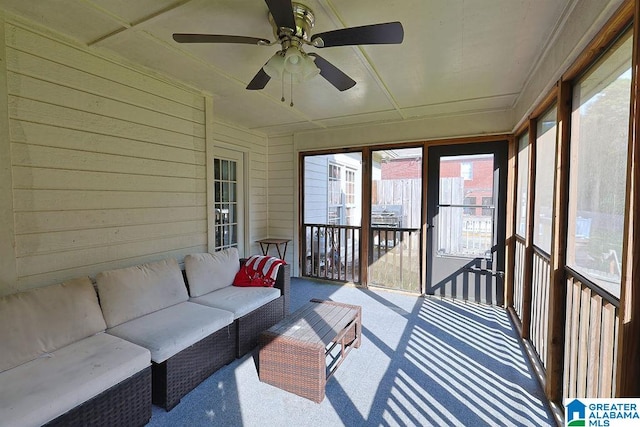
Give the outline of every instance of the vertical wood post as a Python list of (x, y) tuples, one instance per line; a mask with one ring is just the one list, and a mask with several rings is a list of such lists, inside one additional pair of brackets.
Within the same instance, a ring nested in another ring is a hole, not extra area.
[(431, 256), (427, 252), (429, 238), (431, 229), (428, 223), (428, 205), (427, 201), (429, 196), (428, 191), (428, 148), (426, 144), (423, 144), (422, 153), (422, 171), (421, 192), (422, 196), (421, 211), (421, 224), (420, 239), (421, 243), (420, 248), (420, 279), (421, 293), (426, 295), (427, 277), (427, 256)]
[(505, 238), (506, 249), (505, 258), (504, 295), (505, 307), (513, 307), (514, 291), (515, 250), (515, 238), (517, 194), (517, 183), (518, 171), (516, 166), (518, 153), (518, 140), (513, 136), (509, 138), (507, 177), (507, 182), (506, 223)]
[(554, 190), (552, 234), (551, 263), (549, 298), (549, 317), (547, 335), (547, 351), (545, 392), (549, 400), (557, 402), (562, 399), (562, 385), (564, 362), (564, 343), (566, 312), (566, 283), (565, 274), (567, 239), (568, 207), (569, 175), (569, 144), (571, 120), (571, 83), (562, 81), (559, 85), (558, 96), (558, 138), (556, 146), (556, 164), (554, 178)]
[(524, 275), (523, 285), (522, 306), (522, 338), (526, 340), (530, 338), (531, 311), (532, 301), (533, 261), (533, 248), (534, 226), (533, 222), (535, 209), (535, 179), (536, 157), (536, 144), (537, 134), (536, 121), (530, 118), (529, 123), (529, 175), (527, 193), (526, 232), (523, 277)]
[(361, 244), (360, 251), (360, 284), (368, 288), (369, 255), (370, 249), (370, 229), (371, 211), (372, 193), (371, 189), (373, 157), (371, 148), (365, 147), (362, 151), (362, 168), (363, 166), (362, 177), (363, 181), (362, 186), (362, 202), (361, 233), (360, 240)]
[(633, 44), (631, 100), (631, 112), (627, 172), (627, 204), (625, 212), (625, 221), (622, 263), (623, 267), (621, 283), (620, 319), (618, 341), (616, 384), (615, 397), (640, 397), (640, 257), (640, 94), (639, 84), (640, 62), (639, 42), (640, 32), (639, 24), (640, 16), (640, 1), (636, 0), (635, 4)]
[[(300, 243), (298, 246), (298, 270), (300, 277), (304, 274), (310, 274), (310, 272), (306, 270), (306, 257), (307, 255), (306, 250), (307, 246), (306, 231), (304, 224), (304, 198), (305, 166), (304, 168), (305, 158), (302, 153), (298, 153), (298, 188), (298, 204), (297, 215), (298, 235), (298, 239)], [(311, 230), (311, 238), (313, 235), (313, 230)], [(312, 237), (310, 242), (313, 242)]]

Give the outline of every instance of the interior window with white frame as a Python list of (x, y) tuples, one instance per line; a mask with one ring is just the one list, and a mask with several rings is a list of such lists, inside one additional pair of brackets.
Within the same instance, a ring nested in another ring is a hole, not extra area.
[(328, 210), (327, 223), (333, 225), (337, 225), (341, 223), (342, 209), (342, 166), (334, 163), (329, 163), (328, 168)]
[(346, 225), (353, 225), (355, 224), (356, 198), (356, 170), (349, 168), (345, 168), (345, 197), (346, 221)]

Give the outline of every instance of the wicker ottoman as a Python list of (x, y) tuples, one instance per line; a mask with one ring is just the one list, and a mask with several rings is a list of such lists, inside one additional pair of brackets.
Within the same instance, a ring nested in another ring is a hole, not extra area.
[(344, 360), (353, 347), (359, 347), (361, 342), (361, 307), (332, 301), (312, 300), (310, 302), (260, 335), (259, 368), (259, 380), (319, 403), (324, 399), (326, 382)]

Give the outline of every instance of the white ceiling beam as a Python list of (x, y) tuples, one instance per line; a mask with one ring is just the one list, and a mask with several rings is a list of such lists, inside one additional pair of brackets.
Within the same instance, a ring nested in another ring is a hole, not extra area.
[(183, 6), (193, 0), (182, 0), (176, 3), (170, 5), (160, 10), (135, 21), (130, 23), (121, 17), (102, 7), (96, 4), (91, 0), (79, 0), (100, 12), (123, 27), (86, 44), (89, 46), (105, 40), (118, 34), (123, 31), (130, 29), (149, 21), (157, 17)]
[[(358, 46), (354, 46), (352, 49), (367, 71), (376, 83), (390, 103), (400, 116), (404, 119), (407, 119), (401, 108), (388, 87), (380, 76), (371, 59), (366, 53), (362, 47)], [(324, 11), (329, 17), (335, 27), (338, 29), (347, 27), (345, 20), (341, 17), (332, 3), (331, 0), (319, 0), (320, 5)]]
[[(236, 85), (245, 89), (248, 83), (241, 80), (221, 70), (210, 63), (180, 47), (174, 43), (170, 43), (146, 31), (132, 28), (133, 31), (162, 46), (172, 50), (184, 56), (205, 66), (215, 73)], [(269, 100), (280, 108), (285, 108), (289, 111), (293, 111), (300, 119), (313, 124), (320, 128), (325, 128), (326, 126), (317, 122), (299, 110), (271, 96), (266, 92), (259, 90), (252, 92)]]
[[(91, 0), (79, 0), (103, 14), (123, 27), (88, 43), (88, 47), (104, 41), (126, 30), (131, 30), (158, 44), (170, 49), (183, 56), (184, 56), (205, 66), (215, 73), (234, 84), (246, 88), (248, 83), (240, 80), (231, 75), (224, 72), (210, 63), (189, 52), (146, 31), (138, 29), (137, 27), (185, 5), (194, 0), (182, 0), (152, 14), (146, 16), (132, 23), (127, 22), (125, 19), (96, 4)], [(255, 91), (259, 97), (261, 95), (280, 108), (286, 108), (291, 111), (302, 120), (311, 124), (319, 128), (327, 128), (325, 125), (314, 120), (310, 117), (299, 110), (284, 103), (262, 91)], [(207, 92), (206, 90), (201, 88), (202, 92)]]

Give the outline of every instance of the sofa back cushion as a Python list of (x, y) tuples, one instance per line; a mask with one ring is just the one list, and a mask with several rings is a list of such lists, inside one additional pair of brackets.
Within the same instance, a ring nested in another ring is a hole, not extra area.
[(34, 289), (0, 298), (0, 341), (2, 348), (0, 352), (0, 372), (11, 368), (105, 330), (106, 326), (93, 285), (87, 276), (58, 284)]
[(96, 277), (97, 286), (103, 313), (107, 326), (111, 328), (128, 321), (165, 308), (188, 300), (188, 295), (180, 268), (176, 260), (172, 258), (156, 262), (120, 269), (101, 272)]
[(232, 247), (216, 252), (212, 254), (208, 253), (191, 254), (186, 256), (184, 261), (187, 278), (189, 285), (189, 292), (191, 297), (198, 297), (213, 291), (227, 286), (232, 285), (234, 279), (239, 270), (239, 255), (236, 247)]

